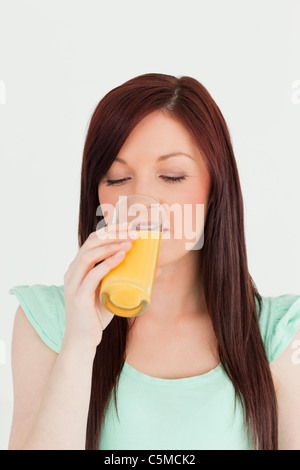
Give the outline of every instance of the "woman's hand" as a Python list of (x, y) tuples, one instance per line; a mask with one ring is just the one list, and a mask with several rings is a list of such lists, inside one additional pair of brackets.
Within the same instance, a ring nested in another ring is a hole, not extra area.
[(120, 264), (123, 260), (126, 252), (130, 250), (132, 246), (132, 240), (136, 239), (138, 235), (134, 236), (134, 232), (128, 231), (128, 224), (111, 224), (91, 233), (79, 250), (64, 276), (64, 285), (66, 328), (63, 341), (64, 345), (69, 344), (76, 345), (76, 347), (84, 347), (95, 351), (102, 338), (103, 331), (111, 321), (114, 315), (102, 306), (100, 300), (100, 289), (101, 281), (106, 274), (113, 268)]

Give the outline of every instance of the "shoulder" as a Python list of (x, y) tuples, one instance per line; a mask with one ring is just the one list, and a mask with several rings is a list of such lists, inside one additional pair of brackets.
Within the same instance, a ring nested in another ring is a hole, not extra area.
[(259, 317), (259, 325), (262, 338), (268, 359), (270, 364), (284, 351), (294, 338), (300, 328), (300, 295), (294, 294), (284, 294), (279, 296), (270, 296), (268, 297), (262, 296), (262, 308)]
[(65, 329), (65, 315), (64, 292), (64, 285), (51, 285), (36, 284), (32, 285), (21, 285), (12, 287), (8, 293), (16, 296), (23, 310), (29, 321), (43, 341), (53, 350), (58, 353), (60, 350)]

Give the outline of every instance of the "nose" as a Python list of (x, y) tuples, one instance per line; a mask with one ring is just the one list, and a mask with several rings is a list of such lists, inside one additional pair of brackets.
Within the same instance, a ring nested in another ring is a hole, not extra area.
[(161, 204), (162, 204), (162, 200), (153, 190), (153, 188), (151, 191), (151, 187), (149, 188), (145, 188), (145, 185), (139, 184), (132, 187), (131, 188), (131, 192), (127, 196), (131, 195), (135, 195), (144, 197), (151, 198), (160, 203)]
[(160, 200), (159, 195), (155, 194), (151, 185), (141, 181), (140, 182), (136, 184), (131, 186), (131, 194), (133, 194), (154, 199), (160, 203)]
[[(140, 183), (131, 188), (131, 193), (126, 195), (128, 196), (126, 197), (135, 195), (136, 196), (140, 196), (150, 198), (154, 200), (153, 203), (157, 202), (160, 204), (161, 208), (161, 214), (160, 219), (162, 226), (163, 230), (165, 228), (169, 228), (169, 223), (168, 206), (160, 196), (155, 194), (151, 189), (149, 189), (145, 190), (145, 186), (143, 189)], [(157, 212), (155, 216), (155, 211), (153, 214), (154, 218), (159, 216)], [(150, 204), (146, 206), (150, 207), (151, 201)]]

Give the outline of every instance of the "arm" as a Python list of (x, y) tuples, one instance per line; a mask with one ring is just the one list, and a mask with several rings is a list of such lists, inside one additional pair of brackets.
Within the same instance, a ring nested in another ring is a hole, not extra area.
[(84, 449), (87, 417), (89, 404), (93, 361), (95, 350), (84, 348), (80, 349), (64, 343), (59, 354), (51, 350), (40, 338), (29, 322), (21, 306), (19, 306), (16, 313), (13, 335), (12, 350), (12, 365), (14, 389), (14, 410), (9, 445), (9, 449)]
[(279, 434), (279, 450), (300, 450), (300, 329), (288, 346), (274, 361), (271, 366), (276, 392), (278, 404)]
[[(14, 327), (12, 350), (12, 362), (14, 389), (14, 413), (9, 445), (9, 449), (69, 449), (84, 449), (90, 397), (93, 364), (96, 349), (102, 338), (103, 331), (115, 316), (102, 306), (99, 299), (100, 282), (109, 271), (120, 263), (132, 246), (129, 238), (136, 238), (133, 234), (128, 232), (128, 225), (113, 224), (90, 234), (79, 250), (64, 276), (65, 318), (66, 327), (60, 351), (58, 355), (45, 345), (29, 322), (21, 306), (17, 309)], [(115, 235), (116, 227), (118, 235), (123, 230), (129, 242), (125, 247)]]

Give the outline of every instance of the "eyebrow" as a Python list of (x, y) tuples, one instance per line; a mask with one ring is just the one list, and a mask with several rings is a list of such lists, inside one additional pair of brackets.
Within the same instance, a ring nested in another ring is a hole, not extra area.
[[(159, 156), (157, 159), (157, 161), (165, 160), (172, 157), (181, 156), (185, 156), (190, 158), (193, 160), (195, 160), (195, 158), (188, 154), (184, 152), (175, 152), (177, 153), (173, 153), (165, 155)], [(127, 162), (121, 158), (120, 157), (116, 157), (115, 160), (123, 164), (127, 165)]]

